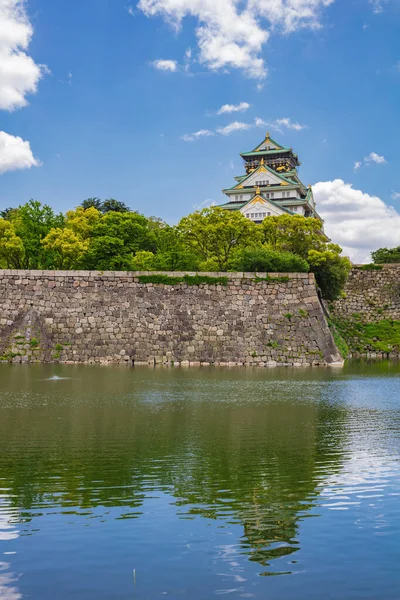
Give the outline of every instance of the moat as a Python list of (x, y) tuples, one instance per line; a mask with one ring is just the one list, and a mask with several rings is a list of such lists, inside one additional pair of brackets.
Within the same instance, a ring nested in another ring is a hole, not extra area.
[(323, 598), (397, 600), (400, 583), (398, 538), (400, 531), (400, 362), (349, 362), (342, 368), (302, 369), (201, 368), (185, 369), (41, 365), (0, 365), (0, 597), (5, 600), (44, 600), (179, 599), (202, 600), (225, 594), (231, 598), (319, 600)]

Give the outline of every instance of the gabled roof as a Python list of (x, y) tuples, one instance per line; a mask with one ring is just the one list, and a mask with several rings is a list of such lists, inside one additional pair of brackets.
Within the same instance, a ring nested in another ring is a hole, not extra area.
[(284, 150), (284, 147), (282, 146), (270, 137), (270, 133), (268, 131), (265, 138), (252, 152), (256, 152), (260, 151), (260, 147), (264, 145), (265, 144), (271, 144), (275, 146), (277, 150)]
[(243, 184), (251, 177), (258, 172), (269, 172), (285, 183), (282, 184), (287, 185), (296, 186), (296, 183), (288, 179), (265, 164), (260, 164), (257, 168), (246, 176), (239, 182), (231, 188), (227, 188), (224, 192), (227, 190), (241, 189), (245, 186)]
[[(281, 148), (283, 149), (273, 150), (254, 150), (250, 152), (244, 152), (239, 155), (243, 157), (262, 156), (267, 156), (285, 153), (288, 152), (292, 152), (292, 148)], [(296, 156), (298, 155), (293, 155)]]
[(247, 203), (247, 201), (243, 202), (232, 202), (234, 201), (226, 203), (219, 205), (219, 207), (230, 210), (238, 210), (245, 206)]
[(233, 210), (240, 210), (244, 208), (255, 200), (262, 202), (264, 204), (270, 204), (275, 207), (291, 215), (295, 215), (295, 213), (281, 204), (270, 199), (266, 199), (262, 197), (259, 193), (255, 193), (248, 201), (244, 202), (229, 202), (219, 206), (224, 209)]

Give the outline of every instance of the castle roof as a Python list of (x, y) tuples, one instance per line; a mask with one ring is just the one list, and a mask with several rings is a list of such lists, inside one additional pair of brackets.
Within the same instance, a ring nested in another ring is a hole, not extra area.
[[(228, 188), (223, 192), (237, 189), (241, 189), (245, 187), (245, 182), (258, 173), (264, 173), (268, 172), (274, 177), (282, 182), (274, 185), (282, 185), (296, 187), (300, 186), (295, 182), (285, 177), (267, 165), (262, 162), (256, 169), (245, 176), (236, 184), (232, 188)], [(256, 187), (254, 186), (248, 186), (251, 187)]]
[(270, 199), (266, 199), (262, 197), (258, 189), (255, 194), (247, 201), (243, 202), (229, 202), (219, 206), (228, 210), (239, 210), (252, 203), (256, 201), (262, 202), (264, 204), (269, 204), (291, 215), (297, 214), (286, 207), (281, 205), (281, 204)]

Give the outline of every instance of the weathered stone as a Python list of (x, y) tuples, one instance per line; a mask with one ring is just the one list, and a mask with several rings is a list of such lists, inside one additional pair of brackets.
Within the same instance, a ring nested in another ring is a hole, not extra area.
[[(215, 364), (265, 366), (288, 364), (326, 364), (340, 359), (318, 300), (313, 275), (289, 273), (287, 283), (265, 281), (257, 283), (253, 273), (209, 274), (213, 277), (228, 277), (228, 284), (191, 286), (181, 282), (173, 286), (139, 282), (139, 273), (120, 273), (32, 271), (0, 271), (0, 361), (32, 361), (93, 364), (108, 364), (207, 366)], [(304, 312), (310, 307), (310, 314), (299, 316), (300, 309)], [(15, 335), (22, 336), (23, 343), (16, 343)], [(184, 274), (167, 273), (172, 277)]]

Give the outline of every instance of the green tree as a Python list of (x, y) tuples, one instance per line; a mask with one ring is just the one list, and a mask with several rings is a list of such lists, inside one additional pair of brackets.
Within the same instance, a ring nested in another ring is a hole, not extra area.
[(100, 210), (104, 213), (112, 212), (116, 212), (123, 213), (130, 212), (130, 208), (125, 204), (124, 203), (112, 198), (103, 201), (102, 205)]
[(85, 268), (107, 270), (132, 270), (134, 255), (140, 250), (152, 251), (156, 249), (149, 230), (147, 219), (143, 216), (133, 212), (124, 213), (111, 211), (102, 216), (92, 230), (89, 248), (85, 258)]
[(0, 212), (0, 218), (2, 218), (7, 220), (11, 220), (12, 216), (15, 212), (17, 209), (12, 207), (8, 207), (1, 211)]
[(89, 248), (89, 240), (85, 240), (71, 229), (67, 227), (63, 229), (59, 228), (53, 228), (46, 237), (41, 241), (46, 250), (52, 251), (53, 259), (52, 267), (56, 269), (72, 269), (79, 268), (82, 260)]
[(230, 211), (217, 207), (209, 207), (191, 214), (180, 221), (178, 229), (182, 237), (183, 245), (190, 251), (200, 255), (203, 261), (214, 261), (220, 271), (227, 268), (230, 259), (234, 250), (239, 247), (254, 244), (258, 238), (257, 226), (238, 211)]
[(82, 207), (78, 207), (74, 210), (67, 212), (66, 217), (65, 226), (73, 231), (84, 240), (89, 238), (92, 236), (94, 229), (99, 223), (102, 217), (102, 213), (93, 206), (86, 209)]
[(47, 235), (51, 229), (64, 226), (64, 216), (61, 214), (56, 215), (50, 206), (44, 205), (37, 201), (31, 200), (27, 203), (19, 207), (10, 215), (10, 221), (13, 225), (17, 236), (21, 238), (25, 250), (22, 268), (29, 269), (40, 269), (50, 267), (53, 259), (50, 252), (43, 246), (42, 241)]
[(371, 253), (374, 264), (400, 263), (400, 246), (394, 248), (390, 249), (386, 248), (381, 248)]
[(326, 248), (322, 251), (316, 250), (310, 250), (308, 254), (308, 261), (314, 274), (318, 285), (324, 298), (330, 301), (338, 299), (341, 294), (351, 269), (351, 263), (349, 259), (341, 256), (341, 248), (334, 244), (328, 244)]
[(90, 197), (92, 198), (88, 198), (81, 203), (81, 208), (82, 206), (85, 210), (90, 208), (94, 208), (99, 211), (102, 211), (102, 204), (103, 204), (100, 198), (96, 197)]
[(305, 218), (299, 215), (293, 215), (285, 214), (278, 217), (269, 217), (265, 219), (261, 225), (261, 234), (263, 242), (276, 250), (286, 250), (307, 259), (309, 250), (314, 249), (323, 249), (328, 240), (321, 230), (321, 224), (319, 220), (314, 218)]
[(0, 267), (5, 268), (19, 269), (23, 268), (25, 251), (22, 240), (18, 237), (12, 224), (3, 218), (0, 218)]
[(288, 251), (298, 255), (309, 263), (311, 270), (315, 275), (317, 283), (324, 298), (331, 300), (337, 299), (340, 295), (347, 279), (351, 266), (349, 259), (341, 256), (342, 250), (339, 246), (331, 243), (321, 229), (321, 222), (317, 219), (298, 216), (282, 215), (278, 217), (270, 217), (264, 220), (261, 226), (263, 241), (275, 249)]
[(147, 271), (156, 270), (154, 267), (155, 260), (155, 256), (153, 252), (144, 250), (139, 250), (135, 255), (132, 260), (131, 269), (137, 271)]
[(149, 226), (151, 235), (157, 250), (154, 261), (154, 269), (162, 271), (198, 271), (201, 257), (193, 251), (185, 247), (182, 236), (177, 227), (172, 227), (162, 221), (152, 217), (149, 220)]

